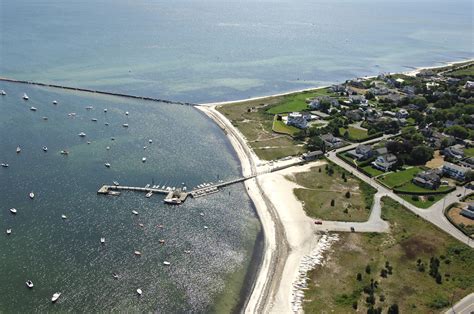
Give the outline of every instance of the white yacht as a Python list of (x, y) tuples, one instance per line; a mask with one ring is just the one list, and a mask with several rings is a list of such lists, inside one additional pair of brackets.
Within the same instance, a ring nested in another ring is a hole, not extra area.
[(32, 106), (31, 108), (30, 106), (30, 110), (33, 111), (37, 111), (37, 108)]
[(82, 132), (81, 131), (78, 135), (78, 136), (83, 137), (87, 136), (86, 135), (86, 133)]
[(110, 168), (111, 164), (109, 163), (105, 163), (105, 165), (104, 163), (105, 167)]
[(4, 96), (5, 94), (6, 96), (6, 92), (3, 90), (1, 90), (0, 93), (0, 95)]
[(52, 103), (55, 105), (59, 104), (58, 103), (55, 99)]
[(101, 244), (105, 244), (105, 237), (101, 237), (100, 240)]
[(61, 217), (63, 220), (67, 219), (67, 216), (63, 214), (62, 213)]
[(41, 118), (44, 120), (47, 121), (48, 119), (49, 118), (45, 116)]
[(1, 166), (5, 168), (9, 167), (9, 164), (7, 163), (1, 163)]
[(145, 157), (143, 157), (142, 160), (142, 162), (146, 162), (147, 158)]
[(13, 208), (11, 208), (10, 211), (12, 214), (16, 214), (17, 213), (17, 209)]
[(166, 266), (170, 266), (172, 264), (170, 262), (166, 261), (165, 261), (162, 263)]
[(31, 280), (27, 280), (26, 282), (26, 286), (31, 289), (32, 287), (33, 289), (34, 285), (32, 281)]
[(147, 148), (147, 146), (144, 146), (143, 149), (146, 150)]
[(115, 186), (119, 186), (120, 185), (118, 181), (113, 181), (113, 183)]
[(48, 151), (48, 148), (45, 146), (43, 146), (42, 149), (45, 153), (46, 152)]
[(122, 126), (126, 128), (130, 126), (129, 125), (125, 123), (126, 124), (122, 124), (124, 125)]
[(150, 139), (147, 141), (151, 144), (153, 142), (152, 139)]
[(141, 289), (137, 289), (136, 291), (139, 296), (143, 295), (142, 294), (142, 290)]
[(92, 118), (91, 121), (93, 122), (97, 122), (98, 121), (97, 118)]
[(108, 111), (105, 107), (104, 112), (105, 113)]
[(20, 146), (17, 146), (16, 151), (16, 153), (20, 153), (21, 151), (21, 150)]
[(134, 210), (132, 210), (132, 212), (134, 215), (138, 215), (138, 212)]
[(139, 251), (134, 251), (134, 254), (137, 256), (141, 256), (141, 252)]
[(87, 105), (86, 110), (92, 110), (93, 108), (93, 106), (88, 106)]
[(109, 126), (109, 123), (107, 122), (103, 125), (108, 126)]
[(22, 98), (25, 100), (28, 100), (29, 98), (27, 94), (25, 93), (24, 93)]
[(6, 232), (7, 235), (10, 235), (12, 233), (12, 229), (7, 229)]
[(112, 274), (114, 279), (119, 279), (119, 275), (117, 273), (113, 272)]
[(153, 194), (154, 193), (150, 191), (150, 193), (149, 191), (146, 195), (146, 198), (150, 198)]
[(57, 293), (54, 293), (51, 299), (51, 300), (53, 303), (57, 301), (61, 295), (61, 293), (59, 292), (55, 292)]
[(31, 199), (34, 199), (35, 195), (32, 191), (31, 193), (30, 191), (29, 196)]
[(62, 150), (61, 149), (60, 154), (64, 155), (68, 155), (70, 153), (66, 150)]
[(108, 146), (107, 145), (106, 150), (110, 150), (110, 146)]
[(127, 112), (126, 110), (125, 115), (127, 115), (128, 117), (129, 113), (128, 110)]

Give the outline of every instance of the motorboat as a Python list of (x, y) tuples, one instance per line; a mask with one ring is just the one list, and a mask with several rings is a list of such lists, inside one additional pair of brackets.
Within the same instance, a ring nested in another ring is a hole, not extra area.
[(76, 113), (72, 112), (73, 113), (68, 113), (68, 116), (71, 117), (75, 117), (76, 115)]
[(116, 139), (113, 137), (111, 137), (111, 140), (114, 141)]
[(87, 144), (90, 145), (92, 143), (89, 141), (87, 141)]
[(108, 146), (107, 145), (106, 150), (110, 150), (110, 146)]
[(103, 125), (108, 126), (109, 126), (109, 123), (107, 122)]
[(127, 112), (126, 110), (125, 115), (127, 115), (128, 117), (129, 113), (128, 110)]
[(45, 153), (46, 152), (48, 151), (48, 148), (45, 146), (43, 146), (42, 149)]
[(150, 186), (150, 184), (146, 184), (145, 187), (145, 188), (149, 188)]
[(48, 117), (45, 116), (41, 118), (44, 120), (45, 121), (49, 120), (48, 119)]
[(150, 198), (153, 194), (154, 193), (150, 191), (150, 193), (149, 191), (146, 195), (146, 198)]
[(0, 95), (4, 96), (5, 94), (6, 96), (6, 92), (3, 90), (1, 90), (0, 93)]
[(61, 293), (59, 292), (55, 292), (57, 293), (54, 293), (51, 299), (51, 300), (53, 303), (57, 301), (61, 295)]
[(144, 226), (144, 224), (143, 223), (139, 223), (139, 226), (143, 228)]
[(142, 294), (142, 290), (141, 289), (137, 289), (136, 291), (139, 296), (143, 295)]
[(63, 220), (67, 219), (67, 216), (63, 214), (62, 213), (61, 217)]
[(120, 185), (119, 182), (115, 181), (113, 181), (113, 183), (115, 186), (119, 186)]
[(106, 108), (105, 107), (103, 111), (104, 111), (105, 114), (108, 110)]
[(178, 198), (173, 197), (173, 198), (168, 199), (164, 199), (164, 203), (168, 204), (169, 205), (180, 205), (182, 203), (180, 199)]
[(125, 123), (126, 124), (121, 125), (126, 128), (130, 126), (129, 125)]
[(134, 210), (132, 210), (132, 212), (134, 215), (138, 215), (138, 212)]
[(30, 191), (29, 196), (31, 199), (34, 199), (35, 195), (32, 191), (31, 193)]
[(10, 212), (13, 214), (16, 214), (17, 213), (17, 209), (13, 208), (10, 208)]
[(10, 235), (12, 233), (12, 229), (7, 229), (6, 232), (7, 235)]
[(141, 256), (141, 252), (139, 251), (134, 251), (134, 254), (137, 256)]
[(119, 275), (117, 273), (113, 272), (112, 274), (114, 279), (119, 279)]
[(200, 216), (204, 216), (204, 213), (202, 212), (201, 211)]
[(88, 106), (84, 108), (86, 108), (86, 110), (92, 110), (93, 108), (93, 106)]
[(170, 262), (166, 261), (165, 262), (164, 260), (163, 265), (168, 266), (172, 265), (171, 264)]
[(101, 237), (100, 240), (101, 244), (105, 244), (105, 237)]
[(204, 226), (204, 229), (208, 229), (208, 226)]
[(143, 149), (146, 150), (147, 148), (147, 146), (144, 146)]
[(122, 192), (116, 191), (109, 191), (108, 190), (107, 195), (115, 196), (119, 196), (121, 193)]
[(143, 157), (142, 160), (142, 162), (146, 162), (147, 158), (145, 157)]
[(37, 111), (37, 108), (32, 106), (31, 108), (30, 106), (30, 110), (33, 111)]
[(149, 139), (148, 142), (149, 143), (151, 144), (153, 142), (152, 139)]
[(55, 105), (57, 105), (59, 103), (55, 100), (54, 99), (52, 103)]
[(105, 167), (110, 168), (111, 164), (109, 163), (105, 163), (105, 165), (104, 163)]
[(27, 94), (25, 93), (24, 93), (22, 98), (25, 100), (28, 100), (29, 98)]
[(68, 155), (70, 153), (66, 150), (62, 150), (61, 149), (60, 154), (64, 155)]
[(91, 121), (96, 122), (97, 122), (97, 118), (92, 118)]
[(87, 136), (86, 135), (86, 133), (82, 132), (81, 131), (78, 135), (78, 136), (83, 137)]
[(31, 280), (27, 280), (26, 282), (26, 286), (31, 289), (32, 287), (33, 289), (34, 285), (32, 281)]
[(20, 153), (21, 151), (21, 150), (20, 146), (17, 146), (16, 151), (16, 153)]
[(165, 240), (164, 239), (160, 239), (159, 242), (160, 244), (164, 244), (165, 242)]
[(9, 167), (9, 164), (7, 163), (1, 163), (1, 166), (5, 168)]
[(189, 250), (184, 250), (184, 253), (189, 254), (192, 252)]

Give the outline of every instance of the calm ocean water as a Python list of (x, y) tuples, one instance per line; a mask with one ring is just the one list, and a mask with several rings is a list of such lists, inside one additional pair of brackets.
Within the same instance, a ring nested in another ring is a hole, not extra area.
[[(188, 311), (199, 312), (209, 311), (224, 289), (228, 276), (235, 273), (244, 278), (259, 228), (259, 224), (243, 186), (236, 185), (205, 198), (187, 200), (183, 206), (167, 206), (163, 204), (163, 196), (155, 195), (148, 200), (142, 193), (127, 192), (118, 197), (99, 196), (95, 193), (101, 185), (116, 180), (125, 185), (140, 186), (150, 183), (179, 187), (183, 181), (189, 188), (201, 183), (239, 177), (240, 166), (221, 130), (199, 112), (191, 107), (83, 94), (0, 82), (0, 87), (9, 93), (0, 97), (0, 162), (9, 162), (9, 168), (0, 168), (0, 312), (42, 312), (52, 310), (94, 312), (102, 310), (178, 312)], [(227, 297), (227, 304), (239, 299), (241, 281)], [(57, 305), (51, 305), (50, 298), (56, 290), (64, 293)], [(24, 284), (30, 278), (36, 285), (29, 291)], [(25, 91), (31, 99), (26, 102), (20, 98)], [(138, 298), (135, 291), (138, 287), (143, 290), (143, 296)], [(33, 201), (27, 197), (32, 190), (37, 195)], [(69, 157), (59, 154), (64, 149), (71, 151)], [(119, 280), (113, 280), (112, 271), (121, 275)], [(100, 237), (106, 237), (106, 246), (100, 245)], [(16, 207), (19, 213), (12, 215), (8, 210)], [(16, 146), (21, 144), (22, 152), (16, 155)], [(86, 132), (87, 138), (78, 137), (79, 132)], [(164, 260), (172, 262), (170, 267), (163, 266)], [(4, 233), (8, 227), (12, 229), (11, 236)], [(135, 249), (142, 253), (141, 257), (134, 256)], [(76, 118), (67, 117), (72, 112), (77, 114)], [(112, 164), (109, 169), (104, 166), (105, 161)], [(32, 106), (37, 107), (36, 113), (28, 109)], [(131, 210), (137, 210), (140, 215), (134, 216)], [(48, 152), (43, 152), (42, 146), (48, 146)], [(59, 101), (58, 105), (51, 104), (54, 99)], [(85, 110), (90, 104), (95, 110)], [(164, 245), (159, 244), (160, 239), (167, 241)], [(60, 219), (64, 213), (68, 220)], [(142, 164), (141, 157), (148, 157)], [(128, 122), (129, 128), (121, 127)]]
[(78, 1), (48, 0), (0, 0), (0, 74), (4, 76), (109, 90), (195, 102), (238, 99), (341, 81), (355, 76), (377, 74), (383, 71), (407, 70), (412, 67), (430, 65), (473, 57), (473, 2), (469, 0), (357, 0), (174, 0), (82, 0)]

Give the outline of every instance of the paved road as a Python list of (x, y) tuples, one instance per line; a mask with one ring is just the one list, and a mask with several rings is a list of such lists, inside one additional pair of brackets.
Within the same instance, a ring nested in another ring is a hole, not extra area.
[[(474, 248), (474, 241), (465, 235), (447, 220), (447, 219), (444, 215), (444, 209), (455, 202), (459, 202), (462, 197), (469, 192), (465, 187), (457, 187), (456, 190), (448, 194), (442, 199), (427, 209), (421, 209), (409, 203), (396, 194), (373, 179), (360, 172), (353, 167), (337, 157), (335, 153), (356, 147), (360, 144), (353, 144), (328, 153), (327, 158), (334, 163), (350, 172), (363, 181), (369, 184), (377, 190), (379, 194), (385, 195), (390, 197), (424, 219), (430, 222), (460, 241)], [(378, 139), (365, 142), (361, 144), (366, 144), (382, 140), (379, 137)], [(388, 138), (395, 135), (385, 136), (382, 138)], [(462, 195), (459, 197), (456, 195)]]
[(474, 313), (474, 293), (472, 293), (462, 299), (451, 308), (444, 313), (446, 314), (469, 314)]

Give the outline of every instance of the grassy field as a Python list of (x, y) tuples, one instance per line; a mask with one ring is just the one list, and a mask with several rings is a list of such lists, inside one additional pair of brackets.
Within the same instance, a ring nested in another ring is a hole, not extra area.
[(323, 96), (333, 94), (326, 88), (322, 88), (324, 89), (319, 89), (285, 96), (281, 96), (280, 100), (276, 106), (273, 106), (267, 110), (268, 113), (273, 114), (287, 113), (291, 112), (300, 111), (308, 109), (308, 106), (305, 99), (312, 98), (319, 96)]
[(466, 157), (474, 157), (474, 147), (470, 147), (472, 148), (468, 148), (464, 150), (464, 153)]
[(470, 66), (464, 69), (454, 70), (456, 71), (449, 72), (449, 76), (457, 77), (459, 78), (469, 76), (474, 77), (474, 64), (471, 64)]
[(410, 181), (406, 183), (398, 187), (397, 186), (397, 191), (401, 191), (401, 193), (406, 192), (423, 193), (436, 191), (437, 192), (447, 192), (453, 188), (449, 186), (440, 186), (438, 189), (434, 190), (428, 189), (414, 184), (414, 183)]
[(403, 194), (398, 195), (403, 198), (406, 201), (417, 207), (425, 209), (429, 207), (444, 197), (444, 195), (445, 194), (428, 196), (424, 195), (415, 195), (418, 196), (414, 198), (413, 195)]
[[(374, 308), (381, 308), (384, 314), (390, 305), (397, 304), (400, 313), (438, 313), (447, 308), (452, 300), (456, 302), (474, 290), (474, 251), (407, 210), (391, 199), (383, 198), (382, 217), (390, 223), (390, 232), (386, 234), (367, 233), (369, 234), (350, 233), (342, 234), (340, 239), (331, 249), (330, 258), (324, 266), (317, 267), (311, 274), (309, 288), (305, 293), (304, 311), (308, 313), (350, 313), (354, 312), (365, 313), (370, 306), (367, 301), (374, 301)], [(435, 266), (439, 260), (439, 267), (433, 266), (433, 275), (440, 273), (440, 284), (430, 274), (430, 258)], [(388, 272), (387, 276), (382, 278), (382, 272)], [(360, 280), (357, 279), (357, 273), (361, 273)]]
[(272, 129), (274, 132), (286, 134), (292, 136), (301, 130), (293, 126), (285, 124), (284, 121), (274, 119)]
[(405, 170), (389, 173), (376, 179), (380, 181), (380, 182), (391, 188), (397, 187), (402, 185), (406, 183), (407, 182), (411, 181), (416, 174), (422, 171), (422, 169), (418, 167), (412, 167), (410, 168)]
[(348, 131), (348, 139), (351, 140), (363, 140), (367, 138), (368, 136), (367, 130), (363, 130), (358, 128), (351, 127), (347, 128), (340, 127), (342, 128), (339, 128), (339, 133), (340, 131), (341, 136), (345, 134), (346, 131)]
[[(294, 190), (295, 195), (302, 203), (307, 214), (312, 217), (326, 220), (347, 221), (366, 221), (369, 216), (375, 190), (367, 184), (361, 181), (338, 166), (333, 165), (329, 165), (327, 170), (325, 166), (314, 167), (308, 172), (296, 174), (294, 177), (289, 178), (305, 188), (299, 188)], [(346, 192), (350, 192), (350, 198), (346, 198)], [(334, 200), (334, 206), (331, 206), (331, 200)], [(346, 179), (346, 183), (343, 177), (343, 173)], [(331, 174), (330, 167), (334, 173)]]
[(373, 165), (368, 165), (362, 168), (363, 169), (373, 177), (383, 174), (384, 172), (373, 167), (371, 166)]
[(300, 143), (295, 141), (289, 136), (272, 132), (274, 115), (266, 113), (267, 109), (280, 103), (282, 97), (269, 97), (264, 99), (249, 101), (221, 106), (217, 106), (217, 110), (219, 111), (230, 120), (235, 127), (245, 136), (248, 142), (259, 158), (266, 160), (271, 160), (293, 155), (298, 155), (306, 151)]

